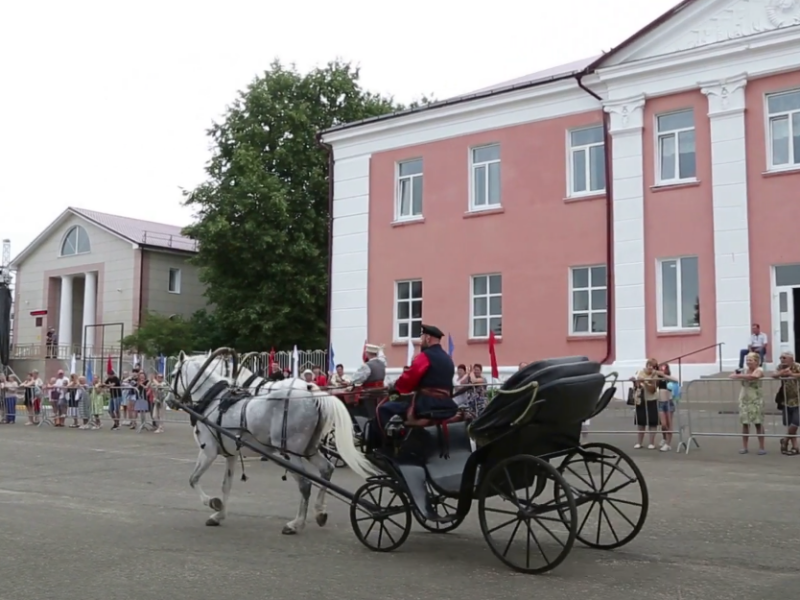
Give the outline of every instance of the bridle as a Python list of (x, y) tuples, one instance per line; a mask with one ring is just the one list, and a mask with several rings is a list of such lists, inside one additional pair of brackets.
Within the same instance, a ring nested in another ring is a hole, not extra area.
[[(235, 381), (239, 373), (239, 360), (237, 352), (231, 348), (222, 347), (216, 350), (210, 354), (199, 368), (198, 371), (188, 384), (185, 383), (185, 375), (183, 367), (187, 360), (187, 355), (182, 350), (179, 355), (171, 386), (171, 391), (173, 394), (174, 398), (179, 398), (178, 403), (190, 406), (194, 403), (191, 392), (199, 384), (205, 383), (213, 374), (213, 370), (206, 373), (209, 367), (215, 360), (221, 356), (230, 356), (232, 360), (231, 378)], [(178, 383), (183, 384), (184, 391), (181, 394), (178, 390)], [(228, 372), (227, 360), (226, 362), (226, 377)], [(200, 381), (204, 374), (206, 378)]]

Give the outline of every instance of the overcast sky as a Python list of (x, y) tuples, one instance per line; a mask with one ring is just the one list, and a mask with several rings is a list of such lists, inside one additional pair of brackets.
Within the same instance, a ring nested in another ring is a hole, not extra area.
[(33, 3), (19, 0), (3, 4), (0, 36), (0, 238), (10, 238), (15, 256), (68, 205), (180, 225), (189, 223), (192, 213), (180, 205), (180, 187), (190, 188), (202, 181), (208, 153), (207, 127), (222, 114), (227, 103), (276, 57), (306, 69), (338, 57), (361, 64), (364, 86), (406, 102), (428, 93), (442, 99), (608, 50), (669, 8), (678, 0), (568, 0), (560, 2), (413, 0), (392, 4), (363, 0), (114, 0), (47, 0)]

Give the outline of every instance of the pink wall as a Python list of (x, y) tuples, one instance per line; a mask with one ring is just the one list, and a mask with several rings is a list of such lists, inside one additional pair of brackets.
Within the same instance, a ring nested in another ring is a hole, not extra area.
[(800, 70), (790, 73), (749, 81), (746, 90), (746, 134), (748, 153), (748, 208), (752, 321), (760, 323), (771, 339), (773, 331), (771, 305), (771, 271), (773, 266), (788, 263), (800, 263), (800, 248), (798, 228), (800, 221), (800, 170), (766, 174), (768, 160), (766, 148), (765, 94), (800, 87)]
[[(487, 342), (468, 342), (470, 275), (489, 273), (503, 274), (503, 338), (497, 347), (498, 363), (507, 366), (548, 356), (584, 354), (598, 360), (606, 357), (606, 337), (568, 338), (568, 267), (606, 263), (605, 197), (566, 202), (566, 130), (601, 123), (600, 111), (482, 133), (373, 155), (370, 168), (369, 312), (369, 342), (387, 344), (386, 352), (392, 367), (405, 364), (405, 344), (392, 345), (394, 281), (417, 278), (423, 279), (423, 320), (453, 334), (456, 363), (489, 363)], [(470, 147), (489, 143), (501, 143), (502, 210), (467, 215), (469, 178), (468, 155)], [(423, 222), (393, 226), (395, 163), (418, 156), (424, 159)]]
[[(648, 357), (666, 360), (716, 343), (716, 314), (710, 131), (707, 100), (699, 90), (647, 100), (645, 108), (644, 123), (644, 205), (645, 245), (646, 345)], [(701, 327), (699, 332), (657, 332), (657, 259), (697, 255), (700, 280), (700, 301)], [(655, 188), (656, 115), (690, 108), (694, 109), (696, 136), (697, 183)], [(715, 362), (716, 350), (710, 349), (685, 358), (685, 362), (696, 363)]]

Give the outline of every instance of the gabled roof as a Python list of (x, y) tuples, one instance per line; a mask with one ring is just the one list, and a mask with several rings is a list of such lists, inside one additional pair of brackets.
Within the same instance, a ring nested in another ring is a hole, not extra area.
[(68, 207), (24, 249), (11, 262), (11, 267), (18, 267), (34, 250), (69, 218), (75, 216), (93, 225), (122, 240), (139, 247), (157, 250), (169, 250), (187, 253), (195, 253), (197, 249), (196, 242), (182, 234), (182, 227), (109, 214), (86, 209)]

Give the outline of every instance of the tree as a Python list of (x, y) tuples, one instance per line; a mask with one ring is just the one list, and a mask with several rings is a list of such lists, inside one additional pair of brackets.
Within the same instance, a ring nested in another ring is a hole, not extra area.
[(329, 218), (328, 209), (328, 156), (317, 142), (317, 133), (336, 125), (385, 114), (402, 108), (391, 99), (367, 92), (359, 84), (359, 70), (347, 63), (336, 61), (303, 75), (292, 66), (287, 68), (277, 61), (261, 76), (256, 78), (229, 106), (222, 121), (213, 125), (207, 133), (212, 141), (212, 157), (206, 167), (207, 180), (195, 189), (186, 193), (186, 204), (195, 209), (196, 222), (185, 230), (185, 234), (199, 242), (199, 252), (194, 260), (200, 267), (200, 277), (207, 287), (206, 294), (214, 308), (219, 329), (231, 337), (227, 342), (242, 351), (291, 346), (324, 347), (326, 338), (327, 263)]
[(149, 356), (156, 356), (160, 355), (171, 356), (177, 355), (181, 350), (190, 352), (196, 349), (193, 331), (193, 325), (179, 316), (168, 317), (155, 313), (148, 313), (139, 328), (134, 333), (123, 338), (122, 345), (124, 349), (133, 351)]

